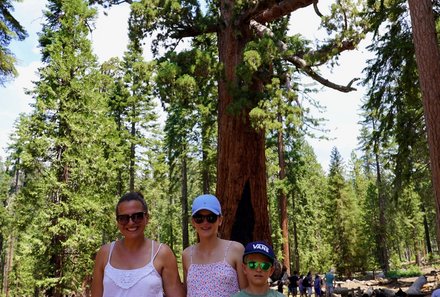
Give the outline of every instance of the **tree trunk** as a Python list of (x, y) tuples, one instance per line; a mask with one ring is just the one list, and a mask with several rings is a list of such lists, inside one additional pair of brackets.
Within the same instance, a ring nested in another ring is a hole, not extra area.
[[(385, 215), (386, 211), (386, 198), (384, 194), (383, 185), (381, 175), (381, 170), (379, 156), (379, 144), (377, 138), (374, 143), (375, 150), (374, 155), (375, 153), (376, 179), (378, 194), (379, 218), (378, 231), (376, 237), (376, 243), (378, 247), (378, 253), (379, 263), (385, 274), (389, 269), (387, 243), (387, 223)], [(373, 120), (373, 130), (375, 130), (375, 123)]]
[(427, 252), (428, 254), (432, 254), (432, 248), (430, 235), (429, 231), (429, 227), (427, 218), (426, 211), (424, 204), (422, 202), (421, 206), (423, 215), (423, 222), (425, 237), (426, 246)]
[(9, 291), (9, 276), (12, 270), (13, 262), (14, 247), (15, 241), (15, 237), (12, 235), (10, 235), (7, 242), (8, 242), (8, 246), (6, 250), (5, 257), (4, 277), (3, 280), (3, 291), (5, 296), (8, 297), (10, 296)]
[(295, 269), (293, 270), (300, 271), (299, 251), (298, 246), (298, 242), (297, 225), (295, 220), (293, 224), (293, 228), (294, 248), (294, 261)]
[[(283, 264), (287, 269), (288, 274), (290, 275), (290, 265), (289, 238), (288, 226), (287, 203), (287, 199), (286, 194), (282, 186), (278, 193), (279, 197), (278, 198), (280, 214), (280, 224), (282, 235), (282, 246)], [(280, 181), (284, 181), (286, 176), (285, 169), (286, 165), (285, 164), (284, 146), (282, 128), (278, 130), (277, 143), (278, 148), (279, 172), (279, 177)], [(283, 121), (282, 116), (278, 113), (278, 120), (282, 125)]]
[(204, 194), (208, 194), (211, 193), (210, 174), (210, 164), (208, 156), (209, 141), (206, 136), (207, 132), (203, 132), (207, 130), (206, 124), (203, 124), (202, 129), (202, 190)]
[(233, 113), (227, 109), (234, 100), (231, 89), (238, 86), (236, 75), (236, 66), (240, 63), (245, 45), (250, 36), (249, 25), (244, 24), (234, 27), (233, 13), (234, 1), (222, 1), (221, 10), (224, 27), (218, 34), (219, 59), (223, 66), (223, 73), (219, 78), (218, 134), (217, 196), (222, 204), (224, 219), (220, 231), (222, 237), (238, 241), (244, 244), (254, 240), (263, 240), (271, 244), (268, 210), (265, 155), (265, 131), (257, 131), (251, 126), (248, 107), (243, 108), (240, 112)]
[[(187, 173), (187, 163), (186, 154), (184, 153), (182, 157), (182, 189), (181, 187), (182, 192), (181, 195), (182, 195), (181, 199), (182, 215), (182, 241), (183, 249), (184, 249), (189, 246), (189, 233), (188, 226), (189, 222), (188, 215), (188, 187), (187, 182), (188, 184)], [(183, 149), (186, 150), (186, 147)]]
[(424, 113), (426, 124), (430, 157), (430, 163), (432, 174), (432, 180), (436, 202), (437, 225), (436, 227), (438, 244), (440, 240), (440, 122), (438, 119), (440, 115), (440, 54), (435, 26), (432, 3), (431, 0), (408, 0), (409, 5), (415, 49), (423, 101)]
[(131, 133), (132, 138), (130, 146), (130, 156), (129, 175), (129, 189), (130, 191), (134, 191), (135, 183), (135, 150), (136, 148), (133, 140), (136, 136), (136, 127), (134, 122), (132, 122), (131, 125)]

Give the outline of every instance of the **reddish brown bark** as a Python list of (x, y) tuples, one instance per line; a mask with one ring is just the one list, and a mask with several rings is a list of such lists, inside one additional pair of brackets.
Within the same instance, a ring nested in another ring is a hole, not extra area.
[[(280, 221), (280, 226), (282, 234), (282, 240), (283, 238), (282, 246), (283, 264), (287, 269), (288, 274), (290, 275), (290, 262), (289, 239), (288, 225), (287, 202), (287, 197), (285, 192), (283, 188), (279, 190), (279, 198)], [(282, 129), (279, 129), (277, 137), (278, 153), (279, 165), (280, 169), (279, 174), (279, 178), (282, 182), (286, 177), (286, 166), (285, 157), (284, 140), (283, 136)], [(282, 124), (283, 120), (282, 116), (278, 113), (278, 121)]]
[(433, 186), (436, 202), (437, 226), (437, 242), (440, 243), (440, 123), (439, 119), (440, 115), (440, 54), (436, 32), (432, 4), (431, 0), (409, 0), (409, 7), (410, 11), (415, 49), (423, 101), (424, 112), (427, 130)]
[[(249, 117), (249, 109), (245, 108), (239, 114), (233, 114), (227, 110), (234, 99), (231, 90), (238, 85), (237, 81), (236, 68), (241, 61), (246, 43), (253, 38), (249, 23), (252, 18), (257, 16), (251, 13), (239, 20), (233, 18), (234, 0), (222, 0), (220, 6), (223, 26), (218, 32), (218, 41), (219, 57), (223, 67), (223, 74), (219, 80), (218, 135), (217, 196), (222, 204), (224, 219), (220, 232), (222, 237), (245, 243), (255, 240), (264, 240), (271, 244), (271, 233), (269, 223), (266, 179), (265, 148), (265, 136), (264, 131), (256, 131), (252, 128)], [(314, 0), (287, 0), (275, 5), (271, 2), (269, 10), (257, 9), (258, 19), (262, 22), (272, 21), (297, 9), (312, 4)], [(263, 86), (256, 84), (253, 89), (257, 91)], [(265, 8), (264, 2), (259, 8)]]
[[(238, 85), (235, 71), (236, 67), (240, 62), (245, 45), (250, 35), (248, 31), (231, 25), (218, 32), (220, 60), (224, 67), (224, 75), (219, 81), (218, 157), (217, 178), (217, 195), (222, 203), (224, 219), (220, 232), (222, 237), (236, 240), (245, 244), (253, 240), (264, 240), (271, 243), (267, 205), (266, 167), (265, 160), (265, 142), (264, 131), (255, 131), (251, 126), (248, 109), (244, 109), (238, 114), (233, 114), (228, 111), (228, 107), (233, 100), (230, 89)], [(232, 14), (232, 3), (223, 3), (222, 12), (226, 24), (234, 24), (231, 20)], [(241, 35), (236, 33), (241, 30)]]

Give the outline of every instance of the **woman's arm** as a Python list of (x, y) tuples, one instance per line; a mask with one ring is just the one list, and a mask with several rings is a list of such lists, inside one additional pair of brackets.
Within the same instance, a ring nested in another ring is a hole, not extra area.
[(109, 252), (109, 245), (105, 245), (100, 248), (95, 258), (95, 261), (93, 273), (91, 291), (91, 297), (102, 297), (103, 293), (103, 283), (104, 269), (108, 258)]
[(233, 258), (232, 257), (233, 263), (232, 267), (233, 266), (237, 272), (239, 286), (241, 290), (245, 288), (249, 285), (248, 284), (246, 277), (243, 271), (243, 259), (244, 247), (241, 243), (233, 241), (231, 245), (230, 254)]
[(160, 263), (157, 263), (162, 266), (161, 272), (163, 284), (164, 292), (166, 296), (177, 297), (185, 297), (184, 289), (178, 271), (176, 258), (173, 252), (168, 245), (163, 244), (159, 252), (158, 257), (160, 259)]
[(190, 251), (191, 247), (188, 247), (183, 251), (182, 256), (183, 275), (183, 283), (185, 291), (187, 290), (187, 276), (188, 270), (190, 263)]

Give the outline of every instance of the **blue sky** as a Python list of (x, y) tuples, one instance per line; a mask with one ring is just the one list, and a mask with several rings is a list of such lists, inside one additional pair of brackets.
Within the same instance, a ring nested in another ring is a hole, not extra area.
[[(23, 89), (32, 88), (32, 82), (37, 79), (36, 71), (40, 65), (41, 67), (37, 32), (41, 31), (41, 24), (44, 20), (42, 13), (46, 0), (30, 0), (16, 3), (13, 14), (28, 31), (29, 36), (24, 42), (13, 42), (11, 48), (18, 60), (17, 69), (20, 75), (4, 87), (0, 87), (0, 156), (3, 160), (6, 155), (4, 149), (7, 145), (10, 135), (13, 131), (14, 124), (20, 113), (27, 113), (31, 111), (32, 98), (26, 95)], [(332, 147), (336, 146), (346, 162), (350, 159), (351, 151), (357, 147), (357, 137), (359, 133), (359, 109), (361, 99), (364, 95), (364, 90), (359, 86), (357, 92), (343, 93), (323, 87), (320, 93), (312, 95), (327, 109), (321, 116), (327, 118), (326, 128), (331, 131), (326, 135), (333, 140), (309, 140), (324, 170), (328, 169), (329, 158)], [(101, 62), (115, 56), (121, 57), (125, 49), (127, 38), (126, 34), (127, 28), (126, 20), (128, 15), (128, 5), (111, 7), (106, 16), (100, 11), (96, 24), (96, 28), (91, 35), (95, 52)], [(368, 52), (361, 46), (359, 50), (343, 53), (340, 59), (340, 65), (332, 70), (326, 69), (321, 69), (323, 75), (334, 82), (345, 85), (355, 77), (362, 77), (362, 71), (365, 66), (365, 62)], [(312, 6), (296, 11), (291, 18), (291, 32), (300, 33), (312, 39), (316, 38), (320, 39), (325, 36), (324, 32), (318, 31), (319, 23), (319, 18), (315, 15)], [(147, 59), (152, 58), (147, 46), (145, 55)]]

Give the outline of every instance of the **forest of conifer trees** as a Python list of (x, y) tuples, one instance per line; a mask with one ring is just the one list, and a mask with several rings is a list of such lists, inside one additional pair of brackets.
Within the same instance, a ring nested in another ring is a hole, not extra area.
[[(224, 42), (231, 42), (233, 34), (217, 24), (226, 17), (217, 12), (217, 4), (231, 2), (225, 0), (211, 1), (202, 9), (189, 0), (132, 1), (127, 46), (123, 56), (100, 63), (93, 52), (90, 36), (98, 9), (109, 9), (123, 1), (48, 0), (39, 41), (43, 66), (38, 69), (38, 78), (28, 92), (32, 97), (32, 112), (19, 116), (5, 158), (0, 164), (0, 296), (88, 296), (94, 257), (100, 246), (118, 238), (114, 207), (119, 197), (130, 190), (142, 191), (148, 203), (150, 218), (146, 231), (147, 237), (169, 244), (180, 262), (182, 249), (198, 240), (189, 223), (191, 201), (201, 193), (217, 194), (225, 211), (225, 223), (219, 236), (245, 243), (259, 238), (273, 243), (278, 259), (293, 271), (323, 273), (333, 266), (340, 277), (368, 271), (390, 271), (424, 264), (439, 258), (435, 192), (433, 188), (427, 130), (417, 67), (408, 2), (402, 0), (384, 1), (333, 0), (329, 16), (322, 16), (322, 25), (329, 31), (329, 39), (317, 44), (298, 35), (287, 36), (290, 13), (316, 1), (287, 1), (292, 5), (279, 15), (268, 17), (272, 2), (261, 1), (261, 7), (244, 0), (234, 8), (236, 21), (247, 23), (234, 47), (239, 63), (231, 65)], [(367, 33), (373, 38), (367, 49), (375, 55), (368, 63), (362, 83), (367, 90), (362, 105), (362, 127), (359, 143), (348, 160), (344, 160), (335, 146), (331, 152), (329, 168), (322, 168), (307, 140), (322, 128), (322, 119), (316, 117), (300, 103), (310, 99), (308, 105), (320, 109), (311, 99), (319, 87), (301, 86), (302, 79), (307, 76), (328, 87), (347, 93), (353, 86), (339, 86), (319, 74), (319, 65), (335, 63), (342, 52), (356, 47)], [(6, 48), (16, 27), (4, 11), (0, 23), (10, 27), (0, 35), (2, 48)], [(153, 39), (154, 59), (145, 60), (142, 49), (145, 38)], [(239, 220), (246, 211), (254, 214), (255, 224), (251, 226)], [(433, 1), (432, 13), (439, 29), (440, 2)], [(0, 7), (11, 14), (12, 0), (0, 1)], [(9, 68), (1, 72), (1, 83), (15, 72)], [(177, 51), (176, 45), (185, 38), (189, 46)], [(265, 25), (263, 32), (254, 22)]]

